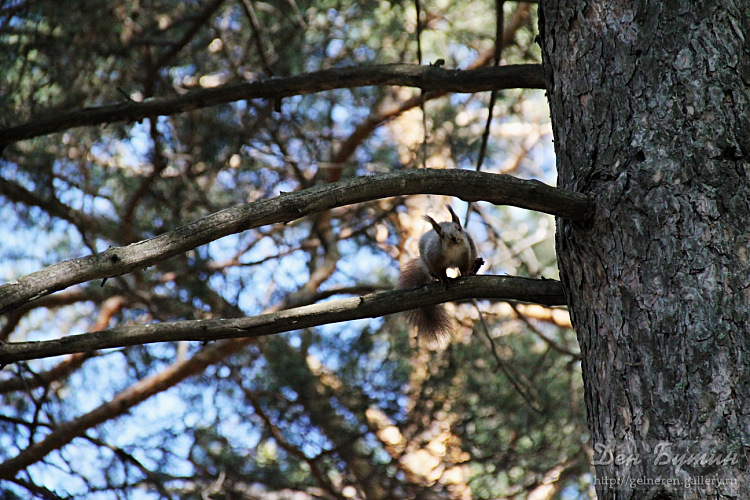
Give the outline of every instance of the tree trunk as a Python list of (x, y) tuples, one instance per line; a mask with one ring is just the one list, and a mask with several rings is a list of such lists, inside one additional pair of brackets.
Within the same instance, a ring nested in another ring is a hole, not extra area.
[(750, 10), (739, 2), (666, 2), (657, 0), (584, 2), (552, 0), (540, 2), (540, 31), (554, 133), (560, 187), (595, 196), (596, 206), (588, 225), (558, 219), (557, 247), (561, 274), (583, 354), (583, 377), (599, 499), (688, 498), (750, 498), (750, 485), (747, 474), (750, 439), (750, 230)]

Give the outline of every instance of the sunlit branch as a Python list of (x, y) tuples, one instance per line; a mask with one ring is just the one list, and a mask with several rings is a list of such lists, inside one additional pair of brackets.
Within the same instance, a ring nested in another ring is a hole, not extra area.
[(122, 247), (113, 247), (101, 253), (58, 263), (0, 286), (0, 313), (4, 313), (33, 300), (78, 283), (122, 275), (137, 269), (142, 269), (225, 236), (268, 224), (287, 223), (307, 215), (346, 205), (388, 197), (418, 194), (430, 194), (454, 196), (467, 201), (485, 201), (499, 205), (510, 205), (543, 212), (577, 221), (585, 221), (591, 212), (591, 202), (585, 195), (552, 187), (538, 181), (522, 180), (511, 176), (452, 169), (448, 170), (420, 169), (396, 173), (362, 177), (314, 187), (226, 209), (158, 236)]
[(452, 281), (448, 290), (444, 290), (441, 284), (436, 283), (413, 290), (394, 290), (370, 294), (363, 296), (328, 301), (251, 317), (231, 319), (175, 321), (143, 325), (118, 327), (112, 329), (69, 336), (47, 341), (0, 343), (0, 364), (81, 352), (158, 342), (179, 341), (210, 341), (222, 339), (257, 337), (333, 323), (387, 315), (426, 305), (473, 298), (530, 302), (551, 306), (567, 304), (561, 284), (557, 280), (523, 278), (507, 276), (470, 276)]

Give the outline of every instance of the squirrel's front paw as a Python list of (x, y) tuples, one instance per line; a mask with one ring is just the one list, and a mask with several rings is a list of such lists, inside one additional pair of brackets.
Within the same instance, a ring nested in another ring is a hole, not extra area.
[(483, 258), (479, 257), (477, 257), (474, 261), (472, 267), (471, 273), (469, 274), (473, 275), (476, 274), (485, 262)]

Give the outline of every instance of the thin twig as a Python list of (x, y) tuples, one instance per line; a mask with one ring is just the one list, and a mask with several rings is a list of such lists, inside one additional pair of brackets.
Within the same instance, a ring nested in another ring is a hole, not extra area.
[(266, 56), (261, 37), (261, 30), (259, 21), (253, 4), (251, 0), (242, 0), (242, 4), (244, 8), (251, 26), (252, 36), (256, 49), (261, 60), (262, 67), (267, 77), (275, 76), (271, 68), (268, 60)]
[(538, 401), (538, 397), (536, 397), (531, 393), (534, 393), (533, 386), (521, 376), (502, 359), (497, 351), (495, 343), (489, 332), (489, 329), (484, 317), (475, 300), (472, 302), (479, 313), (479, 317), (481, 326), (480, 330), (482, 331), (490, 347), (498, 369), (504, 374), (516, 391), (529, 406), (534, 411), (541, 414), (543, 409)]
[(523, 314), (519, 311), (515, 304), (510, 303), (511, 308), (513, 309), (519, 319), (525, 323), (529, 329), (544, 341), (550, 348), (559, 353), (572, 357), (575, 362), (581, 359), (581, 353), (573, 351), (562, 345), (561, 345), (552, 339), (548, 337), (538, 328)]
[[(428, 138), (427, 119), (425, 108), (425, 93), (424, 89), (420, 89), (420, 107), (422, 114), (423, 135), (421, 147), (422, 165), (423, 169), (427, 167), (427, 142)], [(421, 0), (415, 0), (416, 16), (417, 57), (417, 62), (421, 67), (422, 63), (422, 55), (421, 36), (422, 32), (421, 15)]]
[[(504, 0), (496, 0), (496, 31), (494, 49), (494, 66), (499, 66), (503, 46), (504, 16), (503, 5), (504, 7)], [(493, 113), (497, 97), (497, 90), (492, 89), (488, 109), (488, 115), (482, 138), (476, 170), (480, 171), (482, 167), (486, 153), (487, 146), (490, 132)]]

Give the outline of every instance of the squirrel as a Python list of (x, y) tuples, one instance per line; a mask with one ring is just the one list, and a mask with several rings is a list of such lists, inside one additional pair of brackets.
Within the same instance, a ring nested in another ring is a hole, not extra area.
[[(447, 205), (452, 221), (438, 223), (428, 215), (423, 215), (423, 219), (432, 225), (432, 229), (420, 237), (419, 245), (419, 257), (406, 262), (401, 269), (397, 289), (407, 289), (425, 285), (437, 278), (442, 284), (444, 289), (448, 289), (448, 278), (446, 272), (447, 268), (457, 268), (461, 275), (474, 275), (485, 262), (478, 254), (473, 238), (463, 229), (457, 216), (451, 207)], [(420, 336), (432, 342), (442, 342), (453, 330), (451, 319), (441, 303), (407, 311), (406, 316), (408, 322), (417, 329)]]

